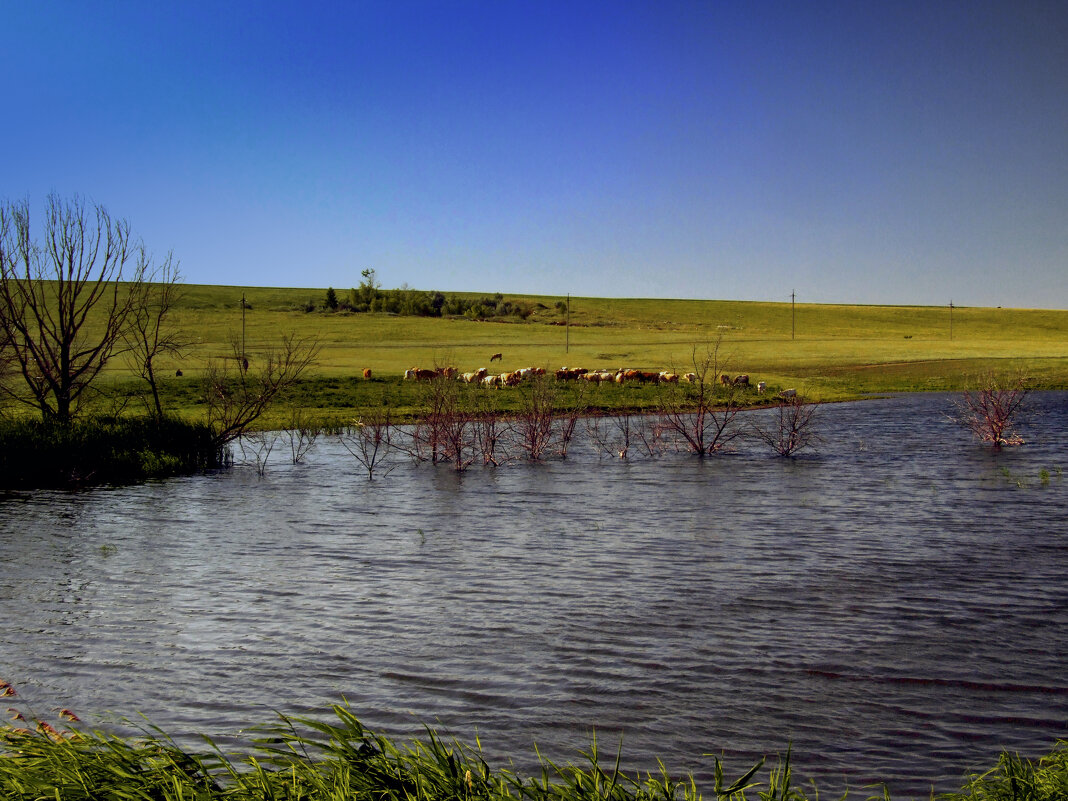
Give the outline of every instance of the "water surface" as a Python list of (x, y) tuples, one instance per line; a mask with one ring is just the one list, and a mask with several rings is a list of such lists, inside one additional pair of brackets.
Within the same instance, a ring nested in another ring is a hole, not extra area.
[(370, 728), (402, 738), (421, 734), (424, 722), (470, 743), (478, 736), (491, 763), (529, 771), (535, 767), (534, 744), (553, 759), (576, 760), (595, 731), (601, 750), (613, 755), (622, 737), (625, 765), (655, 771), (657, 756), (671, 769), (709, 780), (715, 752), (736, 772), (792, 743), (797, 776), (814, 778), (825, 793), (885, 780), (897, 796), (957, 788), (964, 773), (991, 767), (1002, 748), (1037, 755), (1068, 734), (1068, 494), (1065, 483), (1068, 394), (1043, 394), (1025, 446), (997, 454), (977, 446), (945, 418), (949, 398), (933, 395), (825, 407), (820, 418), (824, 440), (814, 455), (783, 461), (752, 443), (717, 458), (604, 459), (579, 446), (564, 461), (453, 473), (448, 467), (404, 464), (371, 482), (340, 445), (324, 441), (303, 465), (288, 465), (277, 447), (262, 478), (252, 467), (129, 487), (0, 495), (0, 597), (6, 616), (0, 635), (0, 672), (38, 712), (70, 706), (91, 724), (141, 713), (173, 735), (201, 732), (227, 737), (281, 712), (319, 715), (343, 698)]

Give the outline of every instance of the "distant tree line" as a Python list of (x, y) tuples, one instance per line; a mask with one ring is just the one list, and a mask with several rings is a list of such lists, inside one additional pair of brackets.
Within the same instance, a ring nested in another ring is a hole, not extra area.
[[(438, 291), (425, 291), (404, 287), (388, 290), (380, 288), (374, 269), (367, 269), (362, 272), (363, 280), (358, 287), (350, 289), (345, 297), (340, 297), (334, 288), (328, 288), (323, 306), (328, 311), (369, 312), (383, 312), (406, 316), (438, 317), (449, 316), (463, 316), (471, 319), (482, 320), (494, 318), (508, 318), (527, 319), (534, 311), (534, 305), (505, 300), (502, 294), (477, 298), (468, 298), (455, 295), (450, 296)], [(310, 312), (318, 309), (315, 302), (309, 302), (305, 309)]]

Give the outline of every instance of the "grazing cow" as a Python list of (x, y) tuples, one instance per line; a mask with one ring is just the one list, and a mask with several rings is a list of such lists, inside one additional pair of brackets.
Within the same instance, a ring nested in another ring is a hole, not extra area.
[(504, 354), (500, 353), (496, 353), (492, 355), (491, 354), (490, 362), (503, 360), (502, 359)]
[(674, 373), (665, 371), (661, 371), (659, 374), (659, 381), (665, 383), (678, 383), (679, 379), (679, 375)]
[(487, 375), (482, 378), (482, 381), (485, 386), (499, 386), (501, 380), (499, 375), (494, 374), (492, 375)]
[(797, 390), (794, 388), (783, 390), (783, 391), (779, 393), (779, 397), (784, 399), (789, 398), (793, 398), (797, 396)]
[(474, 372), (466, 373), (459, 376), (459, 379), (467, 383), (477, 383), (486, 377), (488, 370), (483, 367)]
[(720, 377), (720, 383), (725, 386), (731, 385), (731, 378), (726, 374), (722, 374)]
[(588, 370), (584, 368), (571, 368), (563, 367), (555, 372), (555, 378), (558, 380), (576, 380), (581, 376), (586, 374)]
[(372, 371), (369, 367), (362, 370), (363, 374), (363, 379), (372, 379)]
[(688, 383), (695, 383), (698, 381), (698, 377), (696, 373), (690, 372), (682, 375), (682, 380)]
[(737, 375), (733, 381), (733, 385), (748, 387), (749, 385), (749, 374)]
[(183, 376), (183, 372), (181, 369), (177, 369), (175, 373), (176, 377), (181, 377)]
[(405, 371), (404, 377), (406, 380), (425, 381), (430, 381), (437, 377), (439, 373), (435, 370), (415, 368), (410, 369)]
[(458, 374), (457, 368), (453, 367), (439, 367), (435, 369), (435, 373), (445, 378), (450, 379), (455, 378)]
[(758, 394), (764, 394), (766, 390), (766, 381), (761, 381), (757, 383), (757, 390)]

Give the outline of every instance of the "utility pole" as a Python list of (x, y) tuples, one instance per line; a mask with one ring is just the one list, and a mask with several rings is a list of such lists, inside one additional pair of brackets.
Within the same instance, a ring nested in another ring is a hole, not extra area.
[(569, 353), (569, 334), (570, 312), (570, 295), (568, 292), (567, 298), (565, 328), (565, 353)]
[(796, 318), (795, 303), (796, 294), (794, 290), (792, 290), (791, 295), (791, 310), (792, 314), (791, 331), (791, 339), (793, 340), (795, 337), (795, 322)]
[(954, 305), (951, 299), (949, 306), (949, 329), (950, 341), (954, 340), (953, 339), (953, 311)]

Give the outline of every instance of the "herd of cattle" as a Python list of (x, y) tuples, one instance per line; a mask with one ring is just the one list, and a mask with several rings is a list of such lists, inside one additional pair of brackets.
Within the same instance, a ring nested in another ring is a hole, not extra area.
[[(596, 384), (611, 383), (676, 384), (680, 382), (695, 383), (700, 381), (699, 375), (693, 372), (680, 374), (669, 371), (652, 372), (621, 368), (615, 371), (563, 367), (551, 374), (559, 381), (584, 381)], [(438, 378), (459, 380), (468, 383), (480, 383), (488, 386), (499, 387), (515, 386), (534, 377), (547, 375), (547, 369), (537, 367), (496, 374), (491, 374), (485, 367), (473, 372), (462, 373), (452, 367), (440, 367), (434, 369), (412, 368), (404, 372), (404, 379), (416, 381), (431, 381)], [(724, 386), (751, 387), (750, 377), (746, 374), (731, 377), (724, 374), (718, 378)], [(754, 384), (759, 395), (766, 391), (766, 382), (760, 381)], [(796, 396), (796, 390), (787, 390), (781, 393), (784, 397)]]

